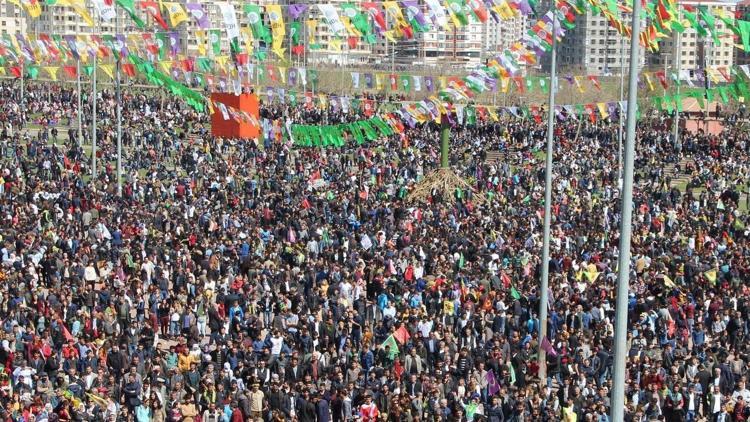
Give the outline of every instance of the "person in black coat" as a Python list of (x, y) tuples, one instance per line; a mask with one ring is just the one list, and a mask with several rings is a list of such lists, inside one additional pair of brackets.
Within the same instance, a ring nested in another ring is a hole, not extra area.
[(317, 416), (317, 422), (331, 422), (331, 414), (328, 400), (320, 395), (318, 392), (315, 399), (316, 412)]
[(140, 387), (136, 380), (134, 376), (130, 375), (123, 389), (123, 395), (124, 403), (132, 412), (140, 403), (140, 399), (138, 398)]
[(305, 390), (302, 394), (297, 400), (296, 405), (296, 410), (298, 417), (299, 422), (316, 422), (316, 410), (315, 405), (310, 399), (310, 395), (309, 391)]

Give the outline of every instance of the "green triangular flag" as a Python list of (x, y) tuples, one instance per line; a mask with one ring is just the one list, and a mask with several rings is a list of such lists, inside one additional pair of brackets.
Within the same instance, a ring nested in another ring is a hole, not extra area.
[(737, 28), (739, 32), (742, 41), (743, 49), (746, 53), (750, 53), (750, 21), (737, 20)]
[(510, 384), (513, 385), (516, 383), (516, 379), (515, 370), (514, 368), (511, 360), (509, 360), (508, 363), (508, 367), (510, 378)]
[(516, 287), (511, 287), (511, 291), (510, 293), (512, 298), (516, 300), (521, 299), (521, 295), (520, 294), (515, 288)]
[(94, 70), (94, 66), (92, 65), (87, 65), (89, 66), (84, 66), (84, 71), (86, 74), (86, 75), (90, 76), (92, 75)]
[(39, 68), (36, 66), (32, 66), (28, 68), (28, 76), (32, 79), (34, 80), (37, 79), (39, 71)]
[(393, 335), (391, 335), (381, 344), (381, 348), (385, 349), (386, 346), (390, 347), (389, 354), (389, 358), (393, 359), (399, 354), (399, 350), (398, 345)]
[(267, 45), (271, 43), (271, 35), (269, 29), (264, 26), (262, 16), (261, 7), (256, 4), (244, 4), (244, 12), (247, 17), (253, 33), (254, 38), (260, 40), (264, 41)]

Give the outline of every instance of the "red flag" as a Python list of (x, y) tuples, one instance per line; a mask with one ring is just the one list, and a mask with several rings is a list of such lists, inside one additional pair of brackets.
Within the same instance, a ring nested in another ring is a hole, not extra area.
[(506, 289), (510, 288), (511, 284), (511, 280), (509, 276), (504, 272), (502, 272), (501, 275), (501, 280), (505, 289)]
[(727, 82), (731, 81), (731, 77), (727, 71), (727, 67), (718, 67), (717, 69)]
[(406, 343), (409, 339), (410, 335), (407, 329), (402, 325), (399, 329), (395, 331), (393, 335), (396, 340), (402, 345)]
[(601, 90), (601, 86), (599, 81), (597, 77), (594, 75), (589, 75), (588, 78), (596, 88), (597, 90)]
[(271, 80), (275, 82), (277, 81), (276, 74), (274, 70), (274, 67), (270, 65), (269, 65), (266, 67), (268, 76), (270, 76)]
[(661, 70), (654, 73), (657, 77), (664, 90), (668, 89), (668, 85), (666, 76), (665, 71)]
[(136, 73), (134, 64), (128, 63), (123, 63), (122, 66), (123, 73), (130, 77), (135, 77)]
[(350, 49), (355, 49), (357, 45), (358, 39), (358, 37), (351, 36), (347, 38), (348, 45)]
[(585, 104), (584, 107), (586, 113), (589, 117), (593, 124), (594, 123), (596, 122), (595, 104)]
[(540, 124), (542, 121), (542, 119), (539, 106), (533, 105), (530, 108), (530, 109), (532, 116), (537, 124)]
[(471, 9), (476, 17), (483, 23), (487, 22), (488, 18), (488, 12), (484, 5), (482, 1), (474, 0), (467, 0), (467, 4)]
[(21, 76), (21, 68), (18, 66), (13, 66), (10, 68), (11, 72), (15, 78), (20, 78)]
[(63, 69), (66, 74), (71, 78), (76, 78), (77, 76), (77, 70), (76, 66), (64, 66)]
[(367, 99), (363, 101), (364, 110), (364, 114), (368, 117), (371, 117), (374, 113), (374, 109), (373, 100)]
[(305, 95), (305, 108), (309, 110), (313, 108), (313, 100), (312, 93), (310, 92), (306, 92)]
[(240, 53), (242, 54), (237, 54), (237, 64), (240, 66), (245, 66), (248, 62), (248, 54), (246, 53)]
[(399, 358), (398, 360), (397, 358), (394, 364), (394, 372), (396, 376), (397, 379), (400, 380), (402, 373), (403, 375), (404, 370), (405, 369), (401, 366)]
[(389, 76), (390, 86), (392, 91), (396, 91), (398, 88), (397, 76), (394, 74), (390, 74)]
[(60, 325), (62, 329), (63, 335), (66, 341), (70, 341), (75, 339), (74, 338), (69, 331), (65, 326), (62, 320), (63, 319), (59, 319), (58, 322)]
[(139, 4), (140, 8), (146, 10), (148, 14), (152, 16), (163, 29), (167, 30), (169, 28), (166, 22), (163, 18), (161, 14), (159, 5), (154, 1), (141, 1)]
[(525, 91), (525, 87), (524, 78), (522, 77), (514, 77), (513, 80), (516, 87), (520, 93), (524, 93)]
[(193, 72), (194, 70), (194, 60), (191, 58), (187, 59), (182, 60), (182, 65), (183, 71), (188, 72)]
[(387, 30), (385, 18), (378, 4), (374, 2), (366, 2), (362, 3), (362, 7), (366, 10), (373, 19), (377, 28), (379, 32), (383, 32)]

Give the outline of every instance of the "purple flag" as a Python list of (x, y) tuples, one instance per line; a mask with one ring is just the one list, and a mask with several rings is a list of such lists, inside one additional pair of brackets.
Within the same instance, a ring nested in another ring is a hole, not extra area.
[(172, 56), (176, 56), (178, 54), (179, 50), (179, 36), (178, 32), (174, 31), (169, 33), (170, 45), (170, 51)]
[(268, 103), (272, 103), (273, 102), (274, 94), (274, 88), (272, 87), (268, 87), (266, 88), (266, 92), (268, 99)]
[(488, 385), (488, 392), (489, 396), (493, 396), (500, 391), (500, 387), (497, 381), (493, 370), (491, 368), (485, 375)]
[[(610, 115), (614, 115), (617, 111), (617, 104), (614, 102), (608, 102), (607, 105), (608, 112)], [(618, 116), (619, 118), (619, 113)]]
[(197, 3), (187, 3), (186, 8), (190, 15), (197, 21), (198, 25), (201, 29), (207, 29), (209, 26), (209, 22), (208, 17), (205, 12), (201, 4)]
[(289, 86), (296, 86), (297, 82), (297, 72), (296, 68), (289, 68), (288, 71), (287, 78), (287, 82)]
[(67, 43), (69, 49), (77, 60), (80, 58), (77, 47), (76, 38), (74, 35), (66, 35), (64, 37)]
[(425, 76), (424, 79), (424, 84), (427, 91), (428, 92), (433, 92), (434, 87), (433, 82), (433, 78), (430, 76)]
[(529, 4), (528, 0), (517, 0), (516, 2), (519, 8), (519, 9), (523, 15), (527, 16), (533, 13), (533, 11)]
[(413, 17), (416, 22), (423, 28), (427, 28), (428, 26), (427, 21), (417, 1), (415, 0), (402, 0), (401, 2), (406, 12), (408, 20)]
[(566, 118), (564, 114), (563, 115), (562, 110), (560, 106), (555, 106), (554, 112), (558, 120), (562, 121), (566, 120)]
[(549, 355), (555, 357), (553, 356), (557, 356), (557, 352), (556, 352), (546, 336), (542, 339), (541, 346), (541, 348)]
[(372, 89), (373, 87), (373, 75), (370, 73), (365, 73), (364, 75), (365, 81), (365, 85), (367, 89)]
[(127, 57), (129, 53), (128, 51), (126, 37), (122, 34), (118, 34), (116, 37), (116, 42), (118, 49), (119, 47), (121, 57)]
[(702, 70), (694, 73), (695, 75), (695, 77), (698, 83), (702, 85), (705, 83), (705, 79), (703, 71)]
[(337, 96), (331, 95), (329, 98), (329, 102), (335, 114), (336, 113), (339, 111), (340, 104), (339, 103), (339, 99)]
[(292, 19), (296, 19), (303, 13), (307, 10), (307, 5), (305, 4), (294, 4), (289, 6), (288, 11), (289, 15)]
[(493, 19), (496, 23), (500, 23), (502, 19), (499, 15), (494, 9), (496, 6), (493, 0), (484, 0), (487, 10), (489, 10), (491, 15)]
[(567, 75), (569, 76), (564, 76), (564, 78), (569, 84), (570, 85), (574, 85), (574, 77), (571, 75)]

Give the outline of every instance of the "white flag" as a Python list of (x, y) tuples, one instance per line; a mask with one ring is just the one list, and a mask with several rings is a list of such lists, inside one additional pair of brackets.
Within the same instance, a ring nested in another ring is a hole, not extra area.
[(359, 72), (353, 72), (351, 73), (353, 84), (354, 89), (359, 89), (360, 85), (360, 76)]
[(114, 7), (114, 3), (109, 4), (104, 0), (92, 0), (93, 3), (101, 19), (105, 21), (110, 21), (116, 17), (116, 12)]
[(442, 28), (447, 28), (448, 24), (447, 16), (445, 10), (441, 4), (439, 0), (425, 0), (430, 10), (429, 15), (434, 24)]
[(224, 3), (218, 3), (224, 22), (227, 34), (230, 41), (234, 39), (239, 38), (240, 34), (239, 26), (237, 20), (235, 9), (233, 4), (222, 2)]
[(334, 5), (330, 4), (319, 4), (318, 7), (322, 14), (323, 14), (324, 20), (328, 27), (331, 32), (335, 35), (346, 35), (346, 29), (338, 14)]
[(421, 91), (421, 77), (417, 75), (413, 76), (413, 83), (414, 89), (416, 92)]

